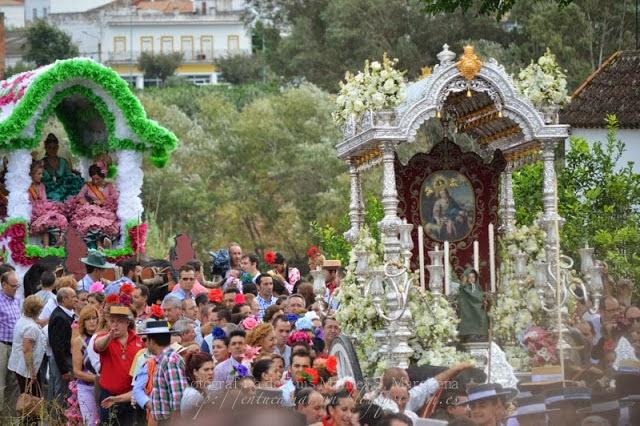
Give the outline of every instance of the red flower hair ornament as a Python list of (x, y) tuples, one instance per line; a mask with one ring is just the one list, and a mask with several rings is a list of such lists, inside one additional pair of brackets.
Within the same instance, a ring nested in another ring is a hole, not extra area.
[(312, 258), (321, 255), (321, 253), (318, 247), (314, 245), (309, 248), (307, 252), (307, 257)]
[(325, 365), (325, 367), (328, 373), (333, 376), (337, 374), (337, 358), (332, 355), (327, 358)]
[(159, 320), (164, 318), (164, 314), (163, 310), (160, 305), (154, 303), (151, 307), (151, 317), (152, 317)]
[(211, 289), (208, 293), (208, 300), (213, 303), (221, 303), (223, 299), (223, 294), (222, 290), (218, 288), (213, 288), (215, 289)]
[(304, 368), (302, 372), (301, 372), (296, 375), (295, 381), (299, 383), (301, 382), (305, 382), (309, 383), (313, 385), (317, 385), (320, 380), (319, 374), (317, 370), (313, 368)]
[(271, 265), (275, 264), (276, 260), (276, 253), (273, 251), (269, 251), (265, 253), (264, 258), (265, 262), (270, 265)]
[(114, 304), (119, 302), (119, 295), (115, 294), (110, 294), (110, 295), (106, 297), (105, 302), (107, 304)]
[(124, 283), (120, 288), (120, 292), (121, 294), (132, 295), (133, 291), (134, 293), (135, 288), (134, 286), (128, 283)]

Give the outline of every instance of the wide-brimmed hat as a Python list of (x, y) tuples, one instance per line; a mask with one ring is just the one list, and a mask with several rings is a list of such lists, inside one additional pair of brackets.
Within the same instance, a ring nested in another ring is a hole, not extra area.
[(131, 319), (133, 318), (133, 314), (131, 310), (128, 306), (116, 305), (112, 305), (109, 309), (109, 314), (112, 315), (121, 315)]
[(560, 366), (547, 366), (543, 367), (533, 367), (531, 373), (529, 380), (520, 381), (517, 386), (519, 390), (525, 391), (529, 391), (535, 394), (555, 389), (559, 389), (568, 384), (573, 385), (578, 384), (574, 382), (563, 380), (562, 371)]
[(503, 389), (501, 385), (492, 383), (476, 385), (467, 389), (468, 400), (463, 402), (458, 403), (455, 405), (466, 405), (478, 401), (494, 398), (503, 397), (507, 399), (511, 396), (515, 396), (512, 389)]
[(566, 404), (570, 404), (574, 406), (587, 406), (590, 404), (592, 396), (592, 392), (590, 388), (579, 386), (571, 386), (563, 388), (550, 390), (545, 393), (545, 403), (550, 408), (555, 408)]
[(582, 415), (593, 415), (616, 412), (620, 411), (620, 404), (616, 394), (610, 393), (601, 393), (592, 395), (591, 406), (589, 407), (579, 409), (575, 412)]
[(168, 334), (176, 334), (169, 326), (168, 321), (162, 320), (149, 320), (144, 324), (144, 328), (136, 334), (143, 335)]
[(87, 257), (84, 257), (80, 259), (82, 263), (91, 266), (98, 268), (107, 269), (114, 268), (116, 265), (108, 262), (104, 254), (96, 250), (93, 250), (88, 253)]
[(550, 409), (546, 406), (544, 397), (540, 395), (535, 395), (537, 396), (532, 396), (518, 399), (518, 407), (516, 411), (510, 418), (516, 418), (534, 415), (539, 415), (546, 414), (560, 411), (557, 409)]
[(342, 267), (341, 261), (339, 260), (327, 260), (329, 259), (323, 261), (322, 268), (325, 269), (338, 269)]

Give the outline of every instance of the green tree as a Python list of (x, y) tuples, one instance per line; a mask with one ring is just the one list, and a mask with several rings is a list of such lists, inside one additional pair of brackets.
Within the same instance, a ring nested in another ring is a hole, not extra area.
[(71, 38), (67, 33), (55, 27), (50, 25), (45, 20), (37, 20), (27, 28), (26, 36), (27, 40), (27, 51), (24, 57), (26, 61), (33, 62), (38, 66), (42, 66), (53, 62), (60, 59), (64, 59), (74, 57), (79, 54), (78, 47), (72, 43)]
[(181, 65), (183, 58), (183, 54), (180, 52), (166, 53), (156, 54), (147, 52), (143, 52), (138, 59), (138, 64), (143, 73), (146, 78), (156, 78), (160, 80), (161, 84), (164, 84), (168, 77), (173, 76), (177, 68)]
[[(337, 223), (348, 209), (348, 176), (341, 161), (336, 158), (334, 147), (340, 136), (331, 119), (334, 98), (314, 86), (306, 84), (297, 87), (290, 87), (276, 93), (243, 91), (247, 98), (236, 103), (238, 94), (231, 89), (227, 91), (186, 87), (146, 91), (140, 96), (149, 116), (176, 133), (181, 142), (181, 148), (173, 155), (171, 163), (161, 170), (149, 168), (145, 172), (144, 203), (146, 211), (153, 212), (158, 228), (169, 235), (176, 232), (185, 232), (193, 238), (195, 248), (202, 258), (206, 258), (206, 251), (223, 246), (232, 240), (238, 241), (246, 250), (261, 253), (270, 249), (281, 250), (292, 264), (303, 260), (311, 240), (310, 223), (315, 220), (322, 224)], [(188, 114), (176, 105), (171, 105), (172, 99), (185, 106), (190, 96), (193, 104)]]
[[(424, 4), (424, 9), (429, 13), (452, 13), (460, 9), (464, 12), (473, 9), (477, 14), (484, 15), (496, 15), (496, 19), (500, 20), (505, 14), (511, 10), (516, 3), (516, 0), (438, 0), (421, 0)], [(571, 3), (574, 0), (553, 0), (559, 7), (563, 7)]]
[[(558, 176), (558, 203), (559, 213), (566, 221), (561, 231), (563, 250), (577, 260), (578, 249), (588, 242), (596, 247), (596, 257), (607, 261), (613, 274), (618, 277), (630, 277), (640, 283), (640, 175), (633, 171), (633, 164), (618, 164), (626, 146), (616, 138), (617, 122), (615, 117), (608, 117), (609, 128), (606, 142), (589, 144), (586, 140), (572, 137), (564, 166)], [(541, 202), (533, 199), (541, 199), (542, 183), (542, 166), (536, 165), (521, 170), (514, 175), (514, 193), (517, 209), (517, 217), (521, 224), (530, 224), (542, 211)]]
[(265, 82), (270, 73), (261, 53), (251, 55), (247, 54), (238, 54), (216, 59), (215, 64), (220, 73), (223, 81), (232, 84), (244, 84), (258, 82)]

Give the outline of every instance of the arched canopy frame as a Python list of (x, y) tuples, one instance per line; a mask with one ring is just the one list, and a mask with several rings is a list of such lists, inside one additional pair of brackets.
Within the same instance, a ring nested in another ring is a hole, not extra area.
[[(148, 118), (142, 106), (127, 84), (111, 69), (88, 59), (76, 58), (61, 61), (13, 76), (9, 79), (0, 83), (0, 150), (35, 149), (43, 139), (42, 130), (48, 118), (55, 113), (69, 134), (72, 152), (85, 157), (93, 157), (99, 153), (126, 150), (150, 152), (152, 162), (161, 168), (168, 161), (170, 153), (177, 148), (177, 138), (169, 131)], [(77, 121), (84, 118), (91, 120), (99, 119), (108, 133), (99, 144), (93, 143), (87, 135), (78, 131)], [(91, 117), (83, 117), (76, 114), (66, 114), (61, 106), (74, 98), (83, 99), (98, 113)]]

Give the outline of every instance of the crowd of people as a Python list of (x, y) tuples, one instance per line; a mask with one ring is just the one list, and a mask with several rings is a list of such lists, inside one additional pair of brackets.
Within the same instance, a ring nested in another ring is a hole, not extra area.
[[(201, 261), (189, 261), (176, 271), (177, 281), (159, 305), (149, 300), (149, 288), (141, 284), (139, 264), (132, 258), (121, 263), (122, 277), (110, 283), (99, 281), (105, 268), (113, 268), (99, 251), (92, 252), (81, 261), (87, 266), (87, 275), (77, 282), (70, 274), (58, 277), (48, 270), (41, 275), (41, 290), (21, 301), (16, 295), (20, 282), (10, 265), (0, 265), (0, 386), (3, 409), (36, 420), (44, 414), (15, 404), (24, 393), (44, 400), (49, 424), (89, 425), (104, 424), (122, 425), (215, 422), (227, 419), (222, 424), (254, 424), (247, 420), (238, 420), (239, 413), (265, 412), (281, 417), (278, 424), (338, 426), (365, 425), (473, 424), (492, 426), (508, 424), (535, 425), (601, 425), (634, 424), (638, 404), (640, 364), (631, 362), (619, 363), (612, 378), (617, 382), (613, 392), (597, 394), (576, 380), (567, 387), (526, 383), (519, 389), (509, 389), (493, 383), (458, 386), (457, 377), (472, 369), (472, 364), (464, 363), (441, 369), (424, 380), (413, 380), (407, 370), (389, 366), (375, 386), (338, 373), (345, 370), (347, 360), (329, 355), (332, 342), (341, 334), (341, 326), (335, 316), (335, 295), (340, 286), (340, 263), (322, 259), (316, 248), (309, 251), (311, 266), (325, 269), (325, 296), (315, 294), (313, 287), (297, 269), (288, 266), (283, 254), (270, 252), (263, 257), (268, 270), (261, 272), (257, 255), (244, 253), (238, 244), (232, 243), (226, 251), (229, 267), (212, 281), (206, 281)], [(616, 298), (603, 299), (602, 317), (595, 316), (587, 309), (580, 313), (594, 327), (601, 320), (600, 335), (593, 349), (610, 345), (605, 339), (617, 336), (608, 324), (622, 311)], [(634, 326), (640, 310), (629, 305), (623, 313)], [(420, 423), (425, 418), (443, 423)]]

